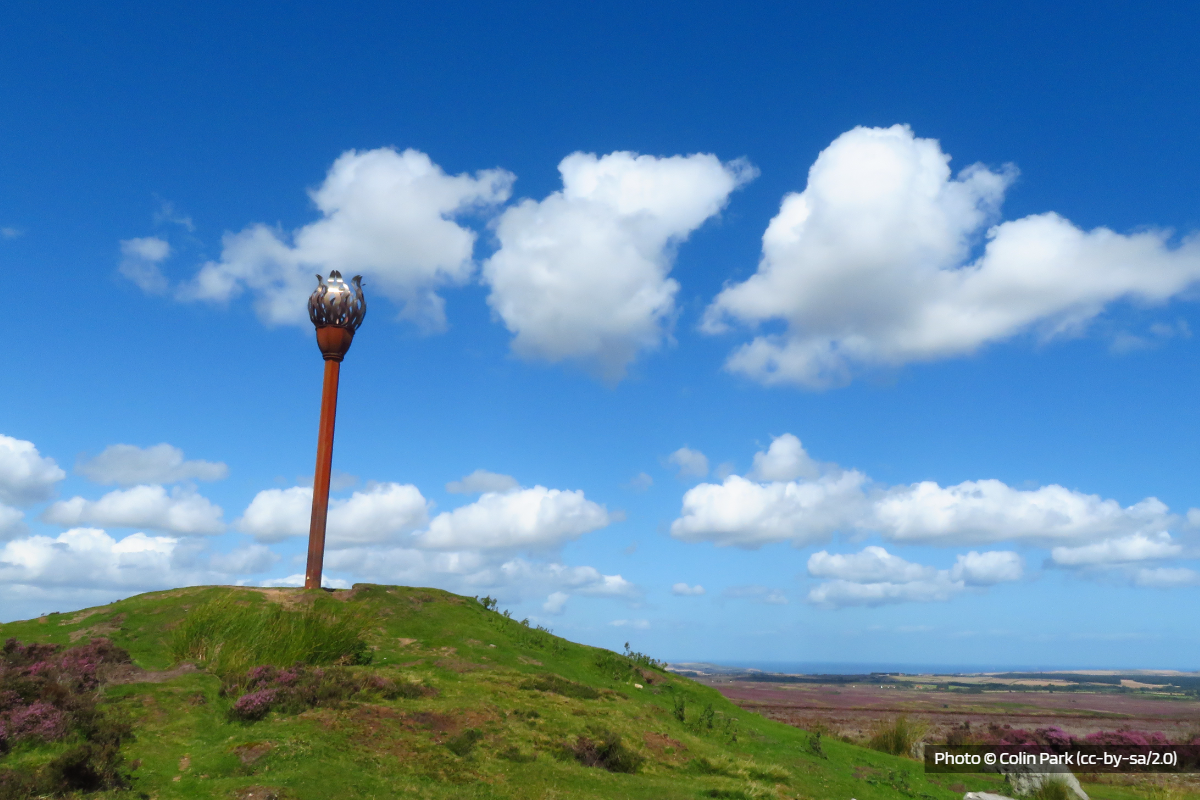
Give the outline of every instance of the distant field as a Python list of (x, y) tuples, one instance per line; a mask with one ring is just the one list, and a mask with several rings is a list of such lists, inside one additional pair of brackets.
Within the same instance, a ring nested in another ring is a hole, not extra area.
[(1057, 726), (1077, 736), (1122, 727), (1161, 732), (1174, 739), (1200, 727), (1200, 699), (1167, 690), (1160, 693), (1118, 693), (1101, 687), (1092, 692), (1077, 686), (1074, 691), (1030, 690), (1035, 679), (1020, 679), (1020, 690), (950, 691), (934, 687), (965, 682), (960, 676), (925, 676), (886, 684), (805, 682), (795, 683), (717, 676), (696, 676), (699, 681), (712, 686), (736, 704), (782, 722), (809, 729), (819, 722), (835, 733), (857, 739), (864, 738), (874, 722), (902, 714), (928, 723), (932, 737), (944, 737), (946, 731), (967, 721), (973, 726), (994, 723), (1026, 728)]

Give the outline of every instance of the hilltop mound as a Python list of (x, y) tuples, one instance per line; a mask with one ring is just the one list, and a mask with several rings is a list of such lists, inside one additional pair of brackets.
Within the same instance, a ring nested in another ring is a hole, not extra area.
[[(0, 638), (18, 640), (6, 648), (0, 693), (0, 799), (53, 792), (116, 798), (237, 798), (241, 800), (397, 797), (460, 798), (923, 798), (943, 800), (962, 796), (925, 777), (920, 764), (801, 731), (736, 708), (710, 688), (668, 673), (650, 657), (578, 645), (497, 612), (493, 603), (430, 589), (357, 584), (353, 589), (331, 592), (230, 587), (200, 587), (144, 594), (102, 607), (0, 625)], [(30, 733), (36, 703), (41, 731)], [(981, 777), (975, 789), (995, 786)]]

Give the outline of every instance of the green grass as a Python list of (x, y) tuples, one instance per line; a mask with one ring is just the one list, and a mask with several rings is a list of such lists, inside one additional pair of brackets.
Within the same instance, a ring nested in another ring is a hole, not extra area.
[[(115, 800), (246, 799), (257, 786), (288, 800), (365, 800), (389, 798), (553, 800), (746, 798), (959, 800), (966, 790), (1005, 792), (997, 776), (927, 775), (916, 761), (814, 735), (739, 709), (710, 688), (665, 672), (642, 654), (623, 655), (570, 642), (492, 611), (475, 600), (432, 589), (360, 585), (336, 593), (203, 587), (140, 595), (101, 608), (0, 625), (0, 637), (65, 644), (103, 634), (128, 651), (147, 680), (106, 686), (103, 705), (132, 723), (137, 736), (121, 748), (134, 780), (130, 789), (90, 795)], [(231, 719), (238, 673), (248, 664), (289, 665), (296, 661), (337, 664), (338, 674), (423, 688), (406, 696), (357, 694), (292, 713), (273, 711), (256, 723)], [(45, 744), (0, 756), (0, 768), (46, 763), (58, 750)], [(1148, 796), (1133, 787), (1087, 784), (1094, 800), (1133, 800)], [(203, 660), (203, 671), (156, 674), (185, 657)]]
[(295, 610), (287, 610), (282, 605), (267, 603), (251, 604), (228, 595), (215, 598), (191, 610), (169, 636), (169, 653), (174, 662), (192, 661), (223, 677), (241, 673), (257, 665), (287, 666), (298, 662), (311, 665), (358, 664), (370, 662), (369, 649), (364, 637), (371, 622), (369, 616), (359, 610), (332, 609), (329, 604), (304, 606)]

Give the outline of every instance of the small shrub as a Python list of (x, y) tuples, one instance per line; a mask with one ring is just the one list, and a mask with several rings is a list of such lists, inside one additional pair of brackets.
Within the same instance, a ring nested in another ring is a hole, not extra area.
[(478, 729), (470, 728), (455, 736), (449, 739), (446, 743), (447, 748), (460, 757), (465, 757), (469, 755), (479, 741), (483, 738), (483, 734)]
[(868, 743), (870, 748), (895, 755), (909, 756), (914, 745), (921, 740), (925, 732), (925, 725), (910, 723), (906, 717), (901, 715), (889, 723), (884, 722), (876, 727)]
[(527, 680), (520, 684), (521, 689), (549, 692), (577, 699), (596, 699), (600, 696), (600, 692), (591, 687), (571, 681), (554, 674), (547, 673)]
[(268, 712), (298, 713), (312, 707), (333, 706), (358, 695), (375, 696), (383, 699), (414, 698), (436, 694), (436, 690), (406, 679), (397, 680), (337, 667), (325, 668), (298, 665), (284, 669), (265, 665), (251, 668), (244, 675), (228, 676), (221, 689), (221, 696), (238, 696), (229, 713), (229, 719), (250, 722), (262, 719)]
[(626, 642), (624, 655), (631, 661), (640, 666), (660, 671), (664, 671), (668, 663), (664, 661), (659, 661), (645, 654), (631, 650), (630, 642)]
[(701, 730), (712, 730), (714, 726), (715, 711), (711, 703), (708, 703), (699, 715), (695, 723), (695, 727)]
[(619, 734), (611, 731), (601, 731), (597, 740), (586, 736), (579, 736), (575, 744), (570, 749), (576, 760), (585, 766), (592, 767), (600, 767), (611, 772), (635, 774), (645, 759), (625, 746)]
[(231, 709), (229, 714), (231, 718), (244, 721), (254, 721), (262, 719), (269, 713), (279, 694), (278, 690), (269, 689), (248, 693), (238, 698)]
[(672, 709), (673, 716), (681, 723), (686, 722), (686, 701), (681, 695), (677, 694), (672, 697), (673, 704)]
[(821, 732), (817, 731), (809, 735), (808, 744), (808, 751), (819, 758), (828, 758), (823, 749), (821, 742)]

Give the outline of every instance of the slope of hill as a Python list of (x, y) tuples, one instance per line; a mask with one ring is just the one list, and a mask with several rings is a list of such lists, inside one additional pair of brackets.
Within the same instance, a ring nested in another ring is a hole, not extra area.
[[(804, 732), (739, 709), (710, 688), (664, 671), (652, 659), (575, 644), (496, 612), (493, 604), (432, 589), (362, 585), (333, 592), (225, 587), (199, 587), (146, 594), (83, 611), (0, 625), (0, 638), (77, 648), (100, 637), (127, 651), (133, 663), (97, 650), (5, 647), (8, 679), (28, 695), (36, 675), (92, 659), (101, 701), (95, 714), (82, 704), (65, 723), (48, 704), (43, 709), (45, 736), (16, 737), (18, 692), (0, 693), (0, 725), (0, 798), (19, 798), (65, 786), (100, 788), (83, 796), (123, 798), (238, 798), (242, 800), (422, 797), (435, 798), (824, 798), (957, 800), (965, 789), (997, 791), (992, 776), (925, 776), (921, 764)], [(289, 668), (297, 658), (333, 666)], [(106, 760), (107, 768), (89, 771), (87, 758)], [(26, 696), (21, 725), (34, 719)]]

